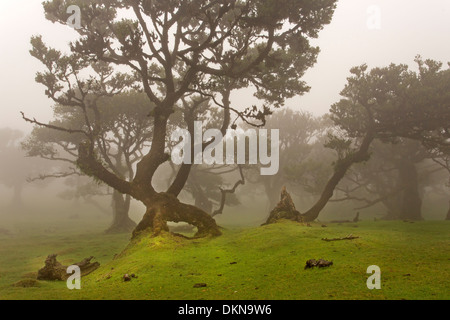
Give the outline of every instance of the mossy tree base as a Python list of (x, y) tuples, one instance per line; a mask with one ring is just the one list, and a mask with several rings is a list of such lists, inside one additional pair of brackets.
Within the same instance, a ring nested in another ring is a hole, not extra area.
[(157, 236), (163, 232), (169, 232), (169, 228), (166, 222), (185, 222), (196, 227), (198, 230), (194, 237), (217, 236), (221, 235), (221, 232), (214, 219), (208, 214), (202, 210), (194, 206), (182, 203), (174, 196), (168, 193), (158, 193), (146, 202), (147, 209), (145, 214), (141, 221), (136, 227), (133, 232), (133, 238), (143, 231), (146, 230), (151, 230), (153, 235)]
[(300, 212), (296, 210), (295, 206), (289, 193), (287, 192), (286, 187), (283, 187), (281, 193), (281, 199), (272, 211), (271, 211), (267, 220), (263, 225), (266, 225), (274, 223), (281, 219), (286, 219), (295, 221), (304, 222)]

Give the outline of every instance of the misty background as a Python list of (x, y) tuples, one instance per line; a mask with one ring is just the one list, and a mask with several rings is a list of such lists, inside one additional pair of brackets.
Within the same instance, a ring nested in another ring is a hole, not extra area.
[[(331, 105), (339, 99), (339, 93), (345, 85), (351, 67), (367, 63), (369, 67), (386, 66), (392, 63), (406, 63), (415, 68), (414, 57), (419, 54), (423, 57), (445, 62), (450, 61), (450, 43), (447, 38), (450, 27), (450, 0), (434, 0), (426, 2), (415, 0), (340, 0), (331, 24), (324, 28), (317, 39), (312, 40), (312, 44), (320, 47), (321, 52), (316, 65), (307, 72), (304, 79), (311, 88), (310, 92), (301, 97), (292, 98), (286, 102), (285, 107), (295, 110), (307, 111), (317, 116), (327, 113)], [(76, 38), (76, 32), (68, 27), (46, 21), (40, 0), (1, 0), (0, 5), (0, 34), (1, 38), (0, 85), (2, 112), (0, 119), (0, 128), (9, 128), (22, 131), (24, 136), (31, 132), (32, 126), (21, 119), (20, 111), (43, 122), (51, 120), (53, 102), (44, 95), (44, 87), (34, 81), (36, 72), (43, 69), (41, 63), (29, 54), (31, 36), (39, 34), (43, 35), (43, 40), (55, 48), (66, 52), (68, 43)], [(43, 212), (60, 204), (61, 211), (69, 210), (64, 198), (56, 195), (64, 193), (66, 182), (34, 182), (26, 188), (22, 196), (26, 205), (39, 201), (40, 205), (27, 210)], [(253, 204), (252, 211), (245, 217), (239, 215), (239, 220), (251, 224), (259, 223), (262, 216), (267, 215), (269, 208), (265, 201), (254, 201), (265, 197), (256, 195), (242, 202), (243, 207)], [(241, 108), (254, 104), (256, 100), (243, 89), (237, 94), (232, 95), (231, 103)], [(0, 199), (2, 208), (7, 207), (14, 193), (10, 186), (2, 185)], [(367, 10), (374, 7), (380, 10), (380, 29), (370, 29), (367, 22), (374, 13)], [(352, 204), (328, 204), (324, 214), (326, 218), (330, 207), (339, 206), (344, 209), (339, 211), (353, 215)], [(429, 206), (424, 215), (428, 219), (442, 219), (442, 212)], [(226, 210), (223, 216), (218, 218), (218, 222), (232, 223), (237, 219), (232, 210)], [(138, 204), (133, 204), (134, 209), (130, 211), (130, 216), (138, 222), (144, 211)], [(100, 197), (97, 204), (108, 211), (110, 199)], [(31, 159), (24, 159), (29, 162), (27, 176), (36, 176), (40, 170), (32, 169)], [(110, 217), (99, 209), (96, 215), (99, 219)], [(252, 188), (247, 185), (239, 193), (245, 193), (246, 188)], [(70, 216), (81, 210), (75, 208), (75, 213), (66, 214)], [(12, 159), (12, 167), (17, 162)]]

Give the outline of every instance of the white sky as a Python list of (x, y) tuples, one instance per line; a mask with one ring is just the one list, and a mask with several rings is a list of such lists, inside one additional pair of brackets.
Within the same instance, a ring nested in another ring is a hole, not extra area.
[[(370, 67), (385, 66), (392, 62), (414, 64), (413, 59), (418, 53), (424, 57), (446, 62), (450, 61), (450, 0), (340, 0), (332, 22), (320, 34), (319, 39), (313, 42), (322, 49), (314, 69), (309, 70), (304, 79), (312, 87), (311, 92), (302, 97), (297, 97), (287, 102), (286, 106), (310, 111), (318, 115), (327, 112), (331, 104), (337, 101), (352, 66), (368, 63)], [(75, 32), (70, 28), (51, 23), (45, 20), (40, 0), (0, 0), (0, 7), (0, 102), (1, 109), (0, 126), (19, 127), (23, 129), (30, 129), (30, 125), (24, 123), (19, 112), (24, 111), (28, 115), (43, 120), (50, 120), (52, 102), (44, 96), (44, 87), (34, 82), (35, 73), (43, 69), (39, 62), (28, 54), (30, 47), (29, 40), (32, 35), (42, 34), (45, 42), (60, 49), (64, 48), (67, 43), (75, 38)], [(370, 16), (367, 11), (371, 5), (377, 5), (381, 11), (381, 30), (370, 30), (366, 24)], [(254, 103), (251, 96), (240, 93), (231, 100), (240, 106)]]

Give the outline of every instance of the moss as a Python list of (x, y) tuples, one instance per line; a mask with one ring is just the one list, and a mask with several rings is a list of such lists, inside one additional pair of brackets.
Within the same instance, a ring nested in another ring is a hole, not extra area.
[[(129, 243), (129, 237), (96, 234), (86, 237), (67, 236), (67, 248), (78, 248), (77, 252), (70, 253), (81, 257), (92, 254), (101, 259), (101, 267), (91, 274), (82, 278), (82, 290), (68, 290), (64, 282), (43, 282), (38, 291), (24, 287), (6, 288), (1, 285), (4, 281), (0, 277), (0, 298), (5, 299), (189, 299), (402, 299), (450, 299), (448, 279), (450, 275), (450, 261), (448, 257), (450, 223), (423, 221), (412, 224), (396, 221), (359, 222), (355, 230), (354, 224), (330, 225), (324, 229), (319, 224), (311, 223), (312, 227), (289, 221), (281, 221), (275, 224), (260, 227), (223, 230), (223, 235), (216, 238), (189, 240), (166, 233), (157, 237), (141, 234)], [(14, 252), (25, 252), (29, 257), (33, 257), (32, 248), (12, 242), (0, 243), (0, 251), (6, 246), (16, 245), (13, 253), (0, 255), (0, 267), (4, 261), (9, 261), (8, 269), (19, 268), (24, 259), (20, 256), (14, 256)], [(365, 284), (369, 275), (366, 271), (369, 265), (378, 265), (381, 269), (381, 290), (369, 290)], [(42, 243), (34, 241), (45, 253), (64, 246), (60, 236), (52, 234), (42, 239)], [(328, 268), (304, 270), (306, 260), (321, 258), (333, 261), (333, 268)], [(352, 234), (361, 238), (349, 241), (324, 242), (320, 239), (346, 236)], [(123, 274), (134, 274), (138, 277), (123, 282)], [(204, 283), (208, 286), (200, 290), (192, 287), (197, 283)], [(34, 267), (29, 270), (22, 270), (20, 274), (32, 271)], [(39, 266), (43, 261), (40, 257), (37, 261)], [(121, 253), (113, 259), (114, 253)]]
[(38, 281), (35, 279), (23, 279), (13, 284), (12, 286), (17, 287), (27, 288), (34, 287), (40, 287), (39, 281)]

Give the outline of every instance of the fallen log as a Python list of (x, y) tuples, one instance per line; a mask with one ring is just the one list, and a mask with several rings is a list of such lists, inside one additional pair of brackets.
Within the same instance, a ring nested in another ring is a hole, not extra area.
[(332, 241), (349, 240), (357, 239), (359, 238), (358, 236), (354, 236), (351, 234), (345, 237), (339, 238), (334, 238), (330, 239), (326, 238), (322, 238), (321, 240), (326, 241)]
[[(45, 266), (38, 271), (37, 280), (58, 280), (65, 281), (71, 275), (67, 273), (68, 266), (65, 266), (58, 262), (56, 258), (57, 254), (50, 254), (45, 261)], [(94, 257), (93, 256), (84, 259), (77, 263), (72, 264), (80, 267), (81, 275), (82, 277), (92, 272), (97, 269), (101, 265), (97, 262), (92, 263), (91, 261)]]
[(311, 259), (307, 261), (304, 269), (307, 269), (317, 267), (319, 268), (326, 267), (333, 265), (333, 262), (322, 259), (317, 260), (313, 259)]

